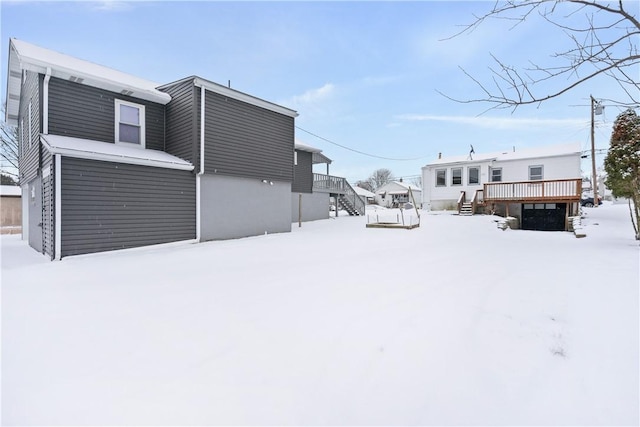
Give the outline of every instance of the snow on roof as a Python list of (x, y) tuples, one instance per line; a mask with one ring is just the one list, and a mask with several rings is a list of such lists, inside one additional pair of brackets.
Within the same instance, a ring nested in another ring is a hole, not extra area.
[[(413, 191), (421, 191), (421, 188), (415, 185), (399, 181), (391, 181), (386, 184), (380, 187), (376, 192), (379, 194), (385, 193), (392, 194), (404, 194), (410, 189)], [(399, 187), (403, 190), (397, 191), (399, 190), (388, 190), (389, 187)]]
[(295, 149), (300, 151), (304, 151), (314, 153), (319, 153), (323, 151), (321, 150), (316, 148), (301, 142), (300, 142), (296, 138), (295, 145)]
[(581, 155), (581, 145), (578, 143), (568, 143), (566, 144), (559, 144), (535, 147), (529, 147), (512, 151), (507, 151), (488, 153), (476, 153), (459, 156), (444, 157), (427, 164), (426, 166), (459, 163), (476, 163), (482, 161), (504, 161), (525, 159), (532, 158), (537, 158), (552, 157), (576, 154)]
[(19, 186), (7, 185), (0, 185), (0, 195), (3, 196), (21, 196), (21, 189)]
[[(24, 70), (45, 74), (50, 70), (51, 76), (84, 84), (158, 103), (165, 104), (172, 100), (169, 94), (157, 90), (159, 84), (123, 72), (38, 46), (15, 38), (10, 38), (7, 87), (7, 101), (11, 104), (7, 109), (7, 120), (17, 121), (17, 106), (19, 102), (22, 72)], [(9, 124), (17, 124), (13, 122)]]
[(41, 135), (42, 140), (52, 154), (60, 154), (64, 156), (114, 162), (184, 170), (193, 170), (194, 166), (189, 162), (167, 153), (161, 151), (125, 146), (121, 144), (110, 143), (55, 135)]
[(363, 188), (356, 186), (353, 187), (354, 191), (360, 196), (369, 197), (373, 198), (374, 196), (375, 198), (375, 194)]

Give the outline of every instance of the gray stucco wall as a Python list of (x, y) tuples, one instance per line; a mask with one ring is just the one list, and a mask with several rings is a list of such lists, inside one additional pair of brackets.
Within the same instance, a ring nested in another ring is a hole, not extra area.
[(268, 233), (287, 232), (291, 231), (291, 183), (273, 181), (273, 185), (267, 184), (258, 179), (245, 178), (216, 175), (202, 175), (201, 180), (201, 240), (216, 240), (246, 237)]
[(298, 222), (299, 218), (299, 196), (302, 194), (302, 221), (304, 222), (330, 218), (329, 217), (329, 206), (330, 202), (328, 193), (314, 193), (308, 194), (294, 192), (292, 195), (292, 222)]

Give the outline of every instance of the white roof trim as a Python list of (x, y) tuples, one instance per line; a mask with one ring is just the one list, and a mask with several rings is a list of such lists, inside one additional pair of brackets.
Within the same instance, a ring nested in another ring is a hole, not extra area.
[(158, 167), (169, 169), (189, 170), (193, 170), (194, 166), (189, 162), (167, 153), (160, 151), (133, 147), (129, 147), (118, 144), (54, 135), (41, 135), (41, 139), (47, 149), (53, 154), (59, 154), (63, 156), (103, 161)]
[(69, 80), (72, 76), (83, 79), (80, 84), (96, 87), (118, 93), (125, 91), (128, 96), (162, 104), (166, 104), (171, 100), (171, 96), (157, 89), (159, 84), (113, 69), (38, 46), (14, 38), (10, 39), (7, 87), (7, 107), (6, 118), (9, 124), (17, 125), (17, 111), (20, 95), (21, 74), (23, 70), (31, 71), (44, 74), (49, 67), (52, 77)]
[(203, 87), (206, 89), (224, 96), (231, 98), (256, 106), (272, 111), (289, 116), (294, 118), (298, 116), (297, 112), (288, 108), (279, 105), (247, 94), (207, 80), (199, 77), (194, 77), (194, 85), (198, 87)]

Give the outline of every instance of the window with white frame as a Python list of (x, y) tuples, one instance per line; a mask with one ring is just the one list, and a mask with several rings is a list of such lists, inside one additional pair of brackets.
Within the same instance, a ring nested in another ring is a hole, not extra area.
[(491, 168), (491, 182), (502, 182), (502, 168)]
[(458, 185), (462, 185), (462, 168), (452, 168), (452, 184), (453, 186)]
[(543, 178), (543, 166), (541, 165), (536, 165), (534, 166), (529, 166), (529, 180), (533, 181), (534, 180), (542, 180)]
[(440, 170), (436, 170), (436, 186), (446, 186), (446, 169), (438, 169)]
[(471, 185), (478, 185), (480, 182), (480, 168), (476, 166), (477, 167), (469, 167), (468, 170), (468, 184)]
[(115, 101), (115, 142), (137, 145), (144, 149), (145, 146), (145, 109), (144, 105), (137, 104), (117, 99)]

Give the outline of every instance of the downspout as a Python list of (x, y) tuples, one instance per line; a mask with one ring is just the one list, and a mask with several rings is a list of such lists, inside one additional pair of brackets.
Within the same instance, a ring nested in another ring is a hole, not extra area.
[(48, 135), (48, 115), (49, 89), (49, 83), (51, 76), (51, 68), (47, 66), (46, 73), (44, 78), (43, 93), (43, 134)]
[(61, 154), (55, 154), (54, 157), (55, 163), (54, 174), (54, 207), (55, 211), (54, 216), (55, 221), (54, 234), (54, 260), (61, 260), (61, 224), (62, 220), (61, 215), (62, 215), (61, 202)]
[(199, 170), (196, 176), (196, 239), (199, 243), (201, 240), (201, 177), (204, 173), (204, 152), (205, 130), (205, 87), (201, 85), (200, 88), (201, 95), (200, 116), (200, 155)]

